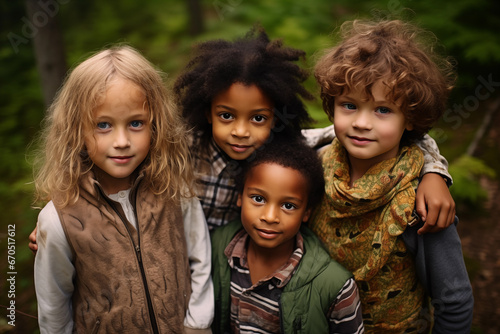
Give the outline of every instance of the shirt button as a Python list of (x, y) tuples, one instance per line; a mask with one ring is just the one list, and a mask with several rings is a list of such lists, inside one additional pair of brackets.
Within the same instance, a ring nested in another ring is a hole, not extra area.
[(126, 191), (119, 191), (118, 195), (119, 195), (120, 198), (125, 198), (126, 196)]

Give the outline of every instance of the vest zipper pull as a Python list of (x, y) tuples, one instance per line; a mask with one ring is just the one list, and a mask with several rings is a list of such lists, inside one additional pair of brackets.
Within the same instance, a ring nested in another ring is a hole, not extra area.
[(140, 261), (138, 262), (141, 262), (141, 258), (140, 249), (139, 245), (136, 245), (135, 248), (138, 260)]

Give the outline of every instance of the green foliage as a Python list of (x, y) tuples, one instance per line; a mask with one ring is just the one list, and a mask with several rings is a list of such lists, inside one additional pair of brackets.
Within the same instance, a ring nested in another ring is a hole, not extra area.
[(452, 187), (449, 189), (459, 209), (463, 205), (468, 208), (472, 209), (477, 208), (482, 208), (486, 200), (488, 195), (486, 191), (480, 184), (480, 178), (483, 177), (494, 178), (496, 174), (494, 170), (487, 166), (482, 160), (467, 155), (463, 155), (449, 165), (449, 172), (453, 178), (454, 182)]
[[(174, 0), (154, 0), (139, 2), (134, 0), (108, 1), (89, 0), (85, 1), (61, 1), (56, 17), (64, 37), (68, 66), (74, 66), (89, 54), (110, 44), (123, 42), (128, 43), (142, 51), (151, 61), (168, 74), (170, 84), (188, 61), (193, 43), (217, 38), (232, 39), (243, 35), (256, 23), (260, 23), (272, 38), (282, 38), (285, 44), (306, 51), (307, 56), (302, 65), (311, 71), (321, 51), (334, 45), (336, 40), (332, 33), (343, 21), (358, 18), (376, 19), (382, 17), (410, 19), (433, 32), (446, 48), (445, 53), (457, 59), (459, 76), (455, 98), (460, 105), (466, 96), (475, 95), (478, 74), (486, 77), (493, 72), (493, 81), (499, 82), (500, 64), (500, 23), (496, 14), (500, 11), (500, 2), (493, 0), (418, 1), (410, 0), (339, 0), (335, 1), (323, 0), (296, 1), (284, 0), (202, 0), (205, 31), (199, 36), (190, 36), (186, 2)], [(19, 267), (19, 286), (26, 295), (26, 303), (19, 303), (19, 310), (32, 314), (37, 313), (32, 288), (32, 256), (27, 247), (27, 238), (36, 222), (37, 211), (30, 209), (33, 191), (31, 167), (26, 158), (27, 148), (34, 138), (45, 112), (31, 38), (27, 38), (16, 53), (6, 37), (11, 32), (21, 35), (26, 16), (23, 1), (1, 1), (0, 6), (0, 28), (4, 43), (0, 44), (0, 83), (0, 117), (0, 210), (2, 217), (0, 236), (0, 255), (4, 257), (6, 224), (17, 224), (17, 260)], [(450, 189), (458, 205), (481, 206), (487, 195), (479, 182), (480, 175), (493, 176), (492, 170), (482, 161), (469, 157), (462, 157), (449, 166), (455, 183)], [(451, 152), (450, 156), (460, 155), (469, 140), (467, 133), (474, 133), (472, 117), (462, 123), (459, 132), (448, 124), (441, 124), (446, 136), (439, 144), (443, 152)], [(314, 101), (306, 103), (319, 128), (330, 124), (318, 98)], [(318, 97), (318, 89), (312, 76), (306, 83), (306, 87)], [(4, 296), (0, 296), (0, 304), (6, 305)], [(0, 322), (0, 333), (4, 330), (4, 323)], [(473, 116), (480, 118), (481, 109)]]

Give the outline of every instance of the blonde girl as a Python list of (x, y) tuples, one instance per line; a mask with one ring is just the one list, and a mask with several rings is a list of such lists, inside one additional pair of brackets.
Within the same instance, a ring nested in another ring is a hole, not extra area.
[(162, 76), (140, 53), (128, 46), (115, 46), (97, 53), (80, 64), (70, 73), (50, 109), (44, 124), (42, 158), (35, 176), (37, 199), (48, 203), (39, 214), (37, 235), (38, 249), (35, 261), (35, 283), (41, 333), (110, 332), (178, 333), (191, 330), (209, 331), (213, 309), (213, 295), (210, 277), (210, 244), (205, 219), (198, 200), (189, 195), (193, 176), (186, 139), (186, 128), (164, 87)]

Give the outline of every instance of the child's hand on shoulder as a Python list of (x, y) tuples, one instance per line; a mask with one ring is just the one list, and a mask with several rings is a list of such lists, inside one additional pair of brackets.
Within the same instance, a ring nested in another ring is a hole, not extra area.
[(435, 173), (428, 173), (423, 176), (416, 193), (416, 210), (424, 223), (424, 226), (418, 230), (418, 234), (433, 233), (438, 232), (448, 227), (454, 222), (455, 216), (455, 203), (450, 193), (447, 185), (443, 177)]
[(35, 226), (35, 228), (31, 233), (29, 236), (29, 245), (28, 245), (30, 250), (31, 250), (35, 256), (38, 248), (38, 246), (36, 242), (36, 233), (37, 229)]

